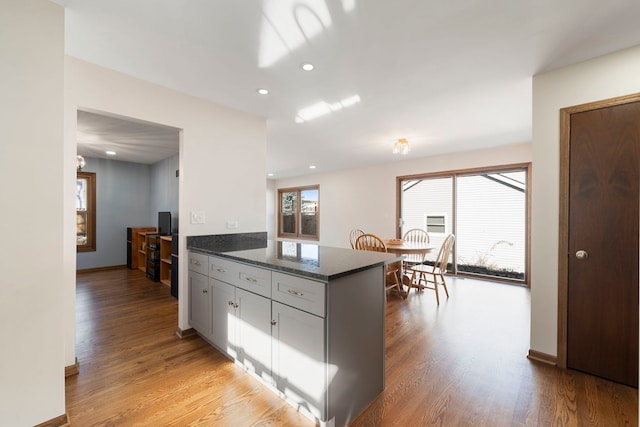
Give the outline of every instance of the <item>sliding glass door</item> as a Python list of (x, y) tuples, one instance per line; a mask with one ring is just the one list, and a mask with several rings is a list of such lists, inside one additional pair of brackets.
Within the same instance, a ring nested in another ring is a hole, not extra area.
[[(427, 179), (410, 179), (402, 181), (401, 204), (400, 236), (404, 235), (408, 230), (417, 228), (428, 231), (431, 244), (439, 248), (447, 234), (453, 233), (453, 177), (440, 177)], [(427, 260), (434, 261), (437, 255), (437, 251), (433, 251), (427, 255)]]
[(520, 170), (504, 172), (486, 173), (458, 176), (456, 181), (457, 233), (457, 254), (456, 259), (457, 271), (520, 280), (524, 280), (525, 270), (526, 214), (526, 171)]
[[(528, 212), (527, 195), (528, 165), (509, 168), (466, 172), (452, 172), (448, 175), (399, 177), (399, 223), (400, 237), (410, 228), (420, 228), (427, 231), (434, 246), (439, 247), (447, 234), (454, 234), (456, 238), (450, 269), (454, 273), (479, 275), (526, 283), (528, 228)], [(432, 261), (438, 253), (434, 251), (427, 259)]]

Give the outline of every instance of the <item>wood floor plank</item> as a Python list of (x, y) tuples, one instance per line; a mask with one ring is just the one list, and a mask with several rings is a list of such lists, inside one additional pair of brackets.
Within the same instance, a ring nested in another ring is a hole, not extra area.
[[(638, 426), (638, 398), (636, 389), (577, 372), (563, 370), (527, 359), (529, 340), (529, 291), (525, 288), (467, 279), (450, 279), (450, 297), (437, 305), (432, 291), (411, 292), (407, 301), (390, 296), (386, 305), (386, 389), (350, 424), (354, 427), (389, 426)], [(79, 374), (66, 379), (67, 415), (72, 426), (250, 426), (307, 427), (312, 423), (198, 336), (182, 339), (177, 338), (177, 303), (164, 285), (149, 280), (138, 270), (121, 269), (78, 274), (76, 305), (76, 351), (79, 363)]]

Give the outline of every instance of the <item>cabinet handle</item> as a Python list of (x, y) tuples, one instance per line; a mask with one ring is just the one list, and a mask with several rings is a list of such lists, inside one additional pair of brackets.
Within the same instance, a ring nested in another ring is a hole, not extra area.
[(245, 280), (250, 282), (253, 283), (257, 283), (258, 281), (254, 278), (250, 277), (246, 277)]
[(304, 295), (304, 293), (300, 292), (290, 289), (286, 292), (295, 296), (299, 296), (300, 297)]
[(229, 300), (228, 303), (229, 306), (233, 306), (234, 305), (233, 301)]
[(195, 260), (191, 260), (192, 264), (193, 264), (197, 266), (201, 265), (200, 261)]
[(224, 273), (228, 271), (222, 268), (217, 268), (216, 270), (219, 272)]
[(208, 293), (208, 290), (207, 289), (203, 289), (202, 292), (204, 294)]
[(274, 326), (275, 326), (277, 322), (275, 320), (271, 320), (271, 325)]
[(239, 306), (236, 302), (233, 306), (235, 306), (233, 307), (237, 309)]

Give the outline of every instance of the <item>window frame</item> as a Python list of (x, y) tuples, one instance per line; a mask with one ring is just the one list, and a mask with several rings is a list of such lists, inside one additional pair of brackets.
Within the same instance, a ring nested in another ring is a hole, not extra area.
[[(281, 188), (277, 190), (277, 236), (280, 238), (291, 238), (318, 241), (320, 232), (320, 185), (310, 185), (301, 187)], [(315, 212), (316, 220), (316, 233), (312, 235), (310, 234), (302, 234), (302, 192), (307, 191), (308, 190), (316, 190), (318, 194), (318, 199)], [(283, 193), (296, 193), (296, 202), (295, 211), (296, 229), (295, 233), (286, 233), (282, 232), (282, 218), (283, 214), (282, 203), (282, 197)]]
[[(87, 181), (87, 201), (86, 215), (84, 215), (86, 223), (86, 244), (78, 244), (76, 238), (76, 248), (77, 252), (89, 252), (96, 251), (96, 173), (92, 172), (77, 171), (77, 180), (84, 179)], [(78, 225), (78, 215), (76, 215), (76, 234), (78, 233), (77, 229)], [(78, 212), (77, 207), (75, 212)]]

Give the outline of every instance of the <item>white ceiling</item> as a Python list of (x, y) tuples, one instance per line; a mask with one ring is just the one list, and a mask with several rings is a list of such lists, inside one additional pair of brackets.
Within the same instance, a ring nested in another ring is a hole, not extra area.
[[(106, 115), (83, 111), (77, 111), (77, 154), (87, 157), (115, 159), (123, 161), (146, 164), (152, 164), (175, 155), (179, 153), (179, 129), (166, 126)], [(115, 152), (113, 156), (106, 154), (107, 150)]]
[[(318, 172), (398, 160), (390, 153), (394, 139), (407, 138), (411, 147), (410, 158), (531, 141), (532, 75), (640, 44), (640, 2), (636, 0), (391, 0), (56, 0), (66, 7), (66, 54), (205, 99), (266, 118), (268, 131), (267, 168), (276, 178), (309, 173), (308, 165), (315, 164)], [(318, 104), (331, 113), (300, 123), (296, 121), (306, 107)], [(315, 64), (315, 70), (307, 73), (299, 68), (304, 61)], [(271, 90), (268, 96), (257, 95), (256, 89), (262, 87)]]

